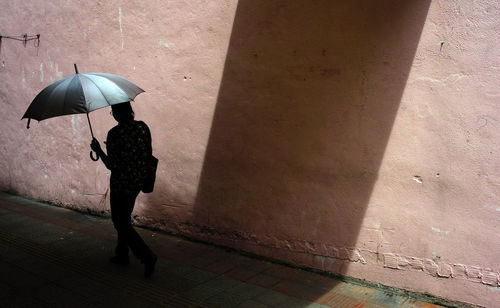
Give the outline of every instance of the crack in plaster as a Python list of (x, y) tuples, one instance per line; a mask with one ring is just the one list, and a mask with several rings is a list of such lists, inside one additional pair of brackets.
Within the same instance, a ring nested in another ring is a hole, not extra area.
[(431, 230), (436, 233), (441, 234), (447, 235), (451, 232), (449, 231), (445, 231), (435, 227), (431, 227)]
[(119, 15), (118, 19), (119, 23), (120, 34), (121, 38), (121, 49), (124, 49), (124, 36), (122, 22), (122, 9), (120, 6), (118, 9)]
[(354, 247), (341, 247), (320, 243), (289, 239), (285, 240), (269, 236), (262, 238), (256, 235), (234, 230), (223, 230), (187, 222), (181, 223), (168, 223), (138, 216), (133, 219), (138, 224), (171, 232), (192, 238), (236, 248), (248, 246), (248, 245), (276, 249), (314, 257), (314, 266), (309, 263), (304, 265), (315, 267), (328, 272), (335, 272), (335, 267), (330, 266), (348, 263), (357, 263), (374, 266), (379, 265), (393, 270), (414, 271), (419, 271), (437, 278), (462, 279), (471, 282), (480, 283), (494, 287), (500, 287), (500, 273), (492, 269), (481, 267), (441, 261), (441, 257), (434, 257), (434, 259), (402, 255), (394, 253), (385, 253)]
[(40, 63), (40, 81), (43, 82), (44, 80), (44, 74), (43, 63)]
[(384, 267), (385, 267), (397, 270), (412, 270), (421, 271), (432, 276), (442, 278), (453, 278), (462, 279), (495, 287), (500, 285), (500, 273), (489, 268), (484, 268), (456, 263), (450, 263), (439, 261), (435, 262), (434, 260), (426, 258), (420, 258), (407, 256), (391, 253), (384, 253)]

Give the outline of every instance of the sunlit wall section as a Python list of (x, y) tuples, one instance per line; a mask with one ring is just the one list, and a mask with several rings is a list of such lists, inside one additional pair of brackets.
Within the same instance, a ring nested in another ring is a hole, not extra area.
[(500, 97), (500, 54), (498, 46), (499, 25), (497, 19), (499, 8), (497, 1), (437, 1), (432, 3), (402, 99), (356, 245), (360, 250), (366, 264), (380, 267), (381, 272), (371, 274), (363, 271), (364, 265), (351, 265), (349, 273), (371, 279), (384, 278), (387, 283), (404, 285), (420, 291), (430, 288), (445, 296), (452, 296), (466, 301), (471, 292), (478, 301), (491, 305), (499, 300), (497, 289), (498, 283), (500, 230), (498, 225), (500, 196), (499, 158), (500, 142), (498, 101)]

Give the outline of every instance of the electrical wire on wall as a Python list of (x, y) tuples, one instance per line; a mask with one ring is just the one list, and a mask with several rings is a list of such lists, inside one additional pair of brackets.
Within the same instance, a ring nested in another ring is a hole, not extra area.
[(2, 40), (5, 39), (10, 39), (20, 41), (24, 42), (23, 43), (23, 44), (25, 48), (28, 42), (29, 41), (35, 41), (34, 45), (37, 49), (37, 57), (40, 44), (40, 34), (33, 35), (29, 35), (26, 33), (18, 36), (8, 36), (0, 34), (0, 54), (1, 56)]

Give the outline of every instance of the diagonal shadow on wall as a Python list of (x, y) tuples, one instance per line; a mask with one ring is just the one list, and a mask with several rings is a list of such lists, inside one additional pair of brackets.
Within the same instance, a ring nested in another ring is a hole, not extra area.
[(326, 269), (343, 274), (348, 256), (342, 255), (343, 248), (354, 247), (414, 57), (429, 6), (431, 1), (362, 0), (352, 1), (293, 1), (239, 0), (195, 205), (193, 222), (199, 229), (198, 237), (235, 248), (301, 265), (314, 266), (314, 255), (331, 257), (336, 266)]

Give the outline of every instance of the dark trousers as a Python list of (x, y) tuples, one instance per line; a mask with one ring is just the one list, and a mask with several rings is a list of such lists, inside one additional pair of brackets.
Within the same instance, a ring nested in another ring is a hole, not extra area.
[(145, 243), (138, 233), (136, 232), (131, 223), (131, 216), (139, 191), (133, 193), (111, 190), (110, 194), (111, 216), (114, 227), (116, 229), (118, 237), (117, 245), (115, 249), (115, 255), (119, 257), (128, 257), (129, 248), (136, 257), (144, 263), (145, 262), (152, 258), (152, 251)]

